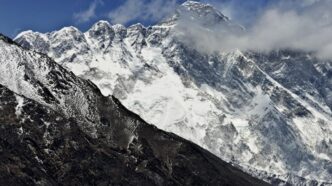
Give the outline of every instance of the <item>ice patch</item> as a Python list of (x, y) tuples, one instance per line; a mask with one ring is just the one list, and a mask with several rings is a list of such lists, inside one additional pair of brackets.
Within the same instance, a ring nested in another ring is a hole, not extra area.
[(15, 112), (16, 116), (19, 117), (20, 117), (21, 113), (22, 115), (22, 111), (24, 104), (24, 98), (18, 95), (15, 95), (16, 100), (18, 104), (17, 105), (15, 108), (16, 111)]

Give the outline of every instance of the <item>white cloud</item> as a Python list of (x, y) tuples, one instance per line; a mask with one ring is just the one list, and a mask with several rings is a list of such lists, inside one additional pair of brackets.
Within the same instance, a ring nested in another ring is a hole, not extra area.
[(107, 15), (111, 19), (112, 23), (119, 23), (124, 24), (137, 19), (144, 21), (157, 21), (163, 18), (173, 12), (177, 4), (176, 0), (166, 0), (168, 1), (160, 0), (145, 1), (143, 0), (126, 0), (126, 1), (123, 5), (112, 11)]
[[(332, 3), (327, 0), (318, 0), (310, 2), (303, 8), (284, 9), (279, 6), (266, 10), (249, 29), (243, 32), (238, 33), (230, 32), (225, 33), (224, 25), (219, 25), (206, 29), (200, 21), (193, 21), (192, 19), (184, 17), (177, 29), (179, 39), (190, 46), (194, 46), (205, 52), (226, 51), (237, 49), (244, 50), (252, 50), (267, 51), (284, 48), (290, 48), (313, 52), (322, 58), (332, 58), (332, 11)], [(303, 4), (298, 5), (303, 7)]]
[(96, 16), (95, 13), (96, 9), (99, 4), (102, 4), (102, 1), (98, 0), (96, 0), (92, 2), (88, 8), (88, 9), (85, 10), (77, 13), (74, 13), (74, 18), (78, 23), (82, 23), (90, 21), (90, 20)]

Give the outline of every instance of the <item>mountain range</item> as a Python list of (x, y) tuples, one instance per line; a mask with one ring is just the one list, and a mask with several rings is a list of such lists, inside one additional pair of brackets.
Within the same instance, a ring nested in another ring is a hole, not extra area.
[[(85, 151), (107, 157), (113, 154), (94, 147), (104, 143), (108, 145), (115, 143), (115, 148), (130, 149), (130, 153), (114, 150), (122, 160), (132, 162), (123, 157), (130, 157), (135, 148), (149, 148), (149, 152), (144, 152), (144, 157), (154, 157), (163, 163), (153, 161), (153, 168), (142, 172), (152, 180), (161, 180), (158, 184), (170, 183), (187, 184), (194, 180), (195, 168), (203, 166), (202, 170), (212, 171), (210, 167), (221, 161), (195, 145), (171, 134), (163, 132), (145, 123), (144, 120), (163, 130), (176, 134), (200, 146), (222, 159), (250, 174), (273, 184), (314, 185), (331, 184), (332, 170), (332, 61), (317, 59), (312, 53), (287, 49), (267, 52), (249, 51), (219, 51), (207, 53), (196, 48), (188, 43), (187, 33), (196, 28), (187, 27), (184, 22), (188, 17), (205, 28), (207, 35), (216, 26), (225, 30), (224, 35), (228, 32), (245, 32), (245, 28), (234, 23), (215, 8), (210, 5), (192, 1), (187, 1), (178, 8), (174, 14), (158, 24), (148, 27), (138, 24), (126, 27), (120, 24), (112, 25), (106, 21), (98, 21), (85, 33), (72, 26), (48, 33), (29, 31), (22, 32), (9, 44), (2, 41), (0, 79), (5, 95), (9, 94), (14, 101), (10, 103), (13, 117), (23, 102), (31, 102), (36, 107), (54, 115), (51, 121), (56, 123), (55, 116), (58, 111), (68, 126), (54, 125), (54, 134), (41, 140), (43, 145), (59, 143), (60, 149), (68, 147), (71, 153), (77, 152), (74, 144), (84, 145)], [(189, 172), (194, 175), (174, 178), (174, 183), (164, 178), (178, 164), (193, 151), (199, 151), (186, 161), (184, 167), (192, 166)], [(205, 172), (198, 177), (207, 179), (196, 183), (221, 183), (222, 176), (216, 176), (219, 169), (213, 169), (213, 173)], [(71, 144), (72, 136), (87, 136), (84, 141), (75, 141)], [(48, 116), (41, 117), (46, 129)], [(150, 163), (142, 160), (140, 166), (145, 167)], [(59, 134), (62, 140), (56, 143)], [(159, 170), (163, 176), (155, 175)], [(199, 158), (201, 163), (193, 163)], [(16, 107), (14, 97), (18, 98)], [(28, 114), (25, 118), (34, 118)], [(49, 136), (50, 131), (43, 134)], [(187, 154), (181, 156), (180, 151)], [(168, 154), (174, 157), (162, 156)], [(129, 111), (137, 113), (139, 117)], [(120, 166), (121, 162), (114, 163)]]

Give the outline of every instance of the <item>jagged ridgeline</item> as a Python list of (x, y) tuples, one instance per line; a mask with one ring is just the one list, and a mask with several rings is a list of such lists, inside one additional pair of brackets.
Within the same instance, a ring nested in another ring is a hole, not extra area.
[(153, 126), (146, 123), (137, 115), (128, 110), (114, 97), (104, 97), (96, 86), (89, 81), (79, 78), (56, 63), (46, 55), (24, 49), (5, 36), (1, 35), (0, 40), (0, 185), (267, 185), (267, 184), (247, 174), (218, 158), (200, 147), (173, 134), (162, 131)]

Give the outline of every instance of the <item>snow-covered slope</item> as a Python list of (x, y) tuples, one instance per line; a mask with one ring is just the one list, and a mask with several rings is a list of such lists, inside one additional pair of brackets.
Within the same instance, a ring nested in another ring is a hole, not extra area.
[(137, 115), (128, 110), (114, 97), (104, 97), (96, 86), (88, 80), (83, 80), (65, 69), (45, 55), (24, 49), (8, 38), (0, 35), (0, 169), (0, 185), (7, 185), (194, 185), (269, 185), (249, 175), (198, 146), (173, 134), (162, 131), (144, 121)]
[(174, 15), (159, 24), (147, 28), (139, 24), (126, 27), (119, 25), (111, 25), (105, 21), (99, 21), (84, 33), (72, 27), (44, 34), (30, 31), (19, 34), (14, 40), (23, 46), (47, 54), (77, 75), (90, 80), (98, 86), (104, 95), (113, 94), (123, 102), (126, 107), (137, 113), (146, 120), (162, 129), (175, 133), (200, 145), (222, 158), (239, 165), (248, 171), (263, 178), (273, 180), (272, 175), (286, 180), (293, 184), (318, 184), (314, 180), (321, 182), (332, 182), (332, 98), (331, 61), (322, 62), (305, 53), (288, 51), (279, 51), (266, 54), (240, 51), (214, 53), (209, 55), (200, 52), (182, 42), (178, 37), (180, 30), (175, 28), (181, 24), (181, 17), (186, 16), (203, 21), (205, 27), (218, 24), (223, 29), (242, 32), (243, 28), (233, 23), (211, 6), (196, 2), (188, 1), (178, 8)]

